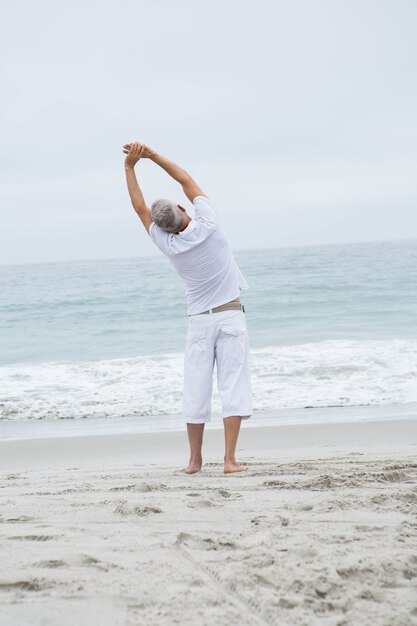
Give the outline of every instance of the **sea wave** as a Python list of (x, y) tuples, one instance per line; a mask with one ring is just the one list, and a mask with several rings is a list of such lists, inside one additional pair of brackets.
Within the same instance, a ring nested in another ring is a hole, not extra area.
[[(265, 411), (283, 408), (289, 408), (391, 404), (417, 402), (417, 341), (395, 340), (363, 341), (336, 340), (251, 350), (252, 379), (255, 411)], [(53, 362), (38, 364), (19, 364), (0, 367), (0, 420), (61, 419), (158, 415), (171, 415), (181, 413), (183, 353), (83, 362)], [(220, 412), (219, 398), (215, 384), (212, 411)]]

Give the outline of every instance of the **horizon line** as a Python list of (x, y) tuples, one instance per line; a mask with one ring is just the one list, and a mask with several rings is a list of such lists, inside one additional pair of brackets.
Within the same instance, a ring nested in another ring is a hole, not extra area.
[[(251, 248), (234, 248), (233, 252), (269, 251), (274, 250), (303, 249), (310, 248), (360, 245), (384, 243), (405, 242), (417, 241), (417, 237), (411, 237), (407, 238), (385, 239), (324, 243), (315, 243), (302, 245), (298, 244), (285, 246), (268, 247), (262, 248), (257, 247)], [(101, 261), (134, 260), (132, 259), (150, 259), (163, 258), (157, 254), (149, 254), (147, 255), (113, 256), (107, 257), (98, 256), (98, 257), (61, 260), (37, 261), (0, 262), (0, 267), (9, 267), (33, 265), (68, 264), (75, 263), (85, 263)]]

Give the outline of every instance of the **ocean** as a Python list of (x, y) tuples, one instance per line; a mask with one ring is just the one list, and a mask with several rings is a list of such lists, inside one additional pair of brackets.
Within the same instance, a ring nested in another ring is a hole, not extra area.
[[(181, 427), (182, 362), (186, 328), (185, 288), (167, 259), (161, 256), (54, 263), (0, 266), (0, 419), (10, 421), (55, 419), (130, 418), (145, 429)], [(242, 293), (250, 339), (254, 397), (254, 423), (257, 415), (283, 415), (283, 409), (298, 416), (301, 409), (311, 408), (404, 405), (417, 402), (417, 240), (241, 251), (234, 254), (251, 288)], [(214, 415), (220, 410), (217, 391), (212, 399)]]

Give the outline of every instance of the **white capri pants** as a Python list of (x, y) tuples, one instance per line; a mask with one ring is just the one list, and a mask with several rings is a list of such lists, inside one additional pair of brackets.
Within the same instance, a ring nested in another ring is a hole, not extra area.
[(211, 401), (214, 362), (216, 362), (218, 391), (222, 402), (222, 418), (236, 415), (248, 420), (252, 413), (252, 395), (250, 375), (250, 359), (248, 335), (244, 311), (227, 309), (226, 311), (189, 316), (184, 365), (183, 412), (184, 420), (188, 423), (200, 424), (209, 422), (211, 418)]

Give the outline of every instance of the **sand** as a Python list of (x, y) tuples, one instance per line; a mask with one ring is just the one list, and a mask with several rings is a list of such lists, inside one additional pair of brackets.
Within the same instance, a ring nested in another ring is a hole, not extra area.
[(247, 472), (226, 476), (222, 472), (222, 431), (206, 432), (204, 469), (191, 477), (181, 471), (187, 460), (186, 433), (68, 437), (0, 442), (0, 623), (7, 625), (55, 626), (86, 623), (90, 625), (181, 625), (252, 626), (256, 625), (397, 626), (417, 624), (417, 419), (302, 426), (242, 428), (237, 457), (248, 465)]

